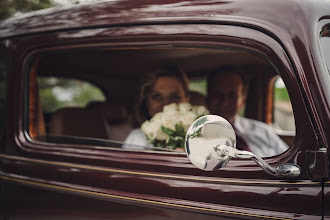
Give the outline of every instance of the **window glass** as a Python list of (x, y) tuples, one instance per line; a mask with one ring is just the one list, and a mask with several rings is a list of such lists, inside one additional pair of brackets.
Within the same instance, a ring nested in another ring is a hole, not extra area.
[(279, 76), (275, 81), (274, 86), (274, 93), (273, 118), (275, 127), (283, 131), (295, 131), (295, 124), (293, 112), (291, 102), (287, 90), (283, 81)]
[(5, 125), (5, 120), (4, 122), (5, 116), (5, 112), (6, 94), (6, 79), (7, 71), (5, 61), (4, 53), (1, 50), (0, 52), (0, 136), (1, 138)]
[(330, 31), (329, 29), (330, 25), (328, 25), (324, 27), (322, 32), (321, 33), (320, 44), (324, 59), (326, 63), (329, 74), (330, 74)]
[(207, 92), (206, 91), (206, 79), (204, 78), (202, 79), (190, 79), (189, 82), (190, 98), (190, 102), (191, 104), (196, 106), (205, 105), (205, 100)]
[(204, 79), (190, 79), (189, 84), (189, 90), (191, 91), (198, 92), (204, 95), (208, 94), (207, 93), (206, 88), (207, 90), (206, 85), (207, 85), (206, 78), (202, 78)]
[(100, 89), (90, 83), (75, 79), (70, 79), (55, 77), (38, 77), (38, 83), (40, 99), (43, 112), (51, 113), (61, 108), (68, 107), (85, 107), (88, 103), (93, 102), (104, 102), (106, 99), (104, 95)]
[[(191, 124), (199, 117), (206, 114), (213, 114), (222, 116), (235, 125), (237, 131), (248, 132), (243, 128), (252, 127), (258, 129), (249, 134), (266, 134), (261, 137), (253, 137), (249, 139), (252, 151), (259, 149), (263, 150), (254, 153), (261, 157), (273, 156), (284, 152), (288, 147), (279, 137), (275, 135), (273, 127), (261, 122), (257, 124), (269, 114), (263, 101), (271, 95), (263, 92), (268, 89), (270, 77), (266, 73), (273, 65), (259, 56), (246, 50), (223, 48), (196, 48), (192, 50), (186, 47), (162, 48), (140, 48), (136, 49), (126, 48), (102, 48), (73, 49), (40, 54), (31, 65), (29, 80), (28, 124), (26, 127), (33, 140), (59, 143), (63, 144), (92, 145), (123, 148), (127, 150), (183, 151), (185, 133)], [(254, 147), (255, 144), (274, 143), (274, 147)], [(258, 143), (251, 143), (263, 137), (271, 138)], [(208, 94), (207, 87), (211, 82), (212, 93)], [(211, 73), (218, 73), (210, 80)], [(162, 108), (170, 103), (172, 107)], [(271, 74), (275, 76), (275, 69)], [(261, 133), (259, 129), (264, 129)]]
[[(88, 119), (84, 119), (84, 117), (88, 117), (89, 109), (87, 111), (87, 106), (96, 103), (104, 103), (106, 99), (104, 94), (99, 88), (88, 82), (77, 79), (56, 77), (37, 77), (39, 104), (41, 107), (42, 115), (46, 134), (56, 134), (54, 135), (62, 134), (64, 129), (68, 135), (90, 137), (99, 137), (86, 133), (82, 135), (73, 129), (78, 129), (83, 126), (90, 126), (88, 123), (93, 121), (93, 118)], [(70, 120), (74, 121), (85, 120), (86, 124), (75, 125), (75, 123), (70, 123)], [(100, 133), (100, 139), (106, 136), (102, 137)], [(95, 135), (97, 131), (95, 128)]]

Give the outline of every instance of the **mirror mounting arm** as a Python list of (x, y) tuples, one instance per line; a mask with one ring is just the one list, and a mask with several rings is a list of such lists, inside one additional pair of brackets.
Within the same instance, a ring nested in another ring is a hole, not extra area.
[(239, 159), (251, 159), (255, 161), (264, 171), (271, 175), (278, 177), (294, 178), (299, 176), (301, 172), (300, 167), (294, 164), (285, 164), (278, 166), (274, 168), (272, 167), (261, 158), (254, 154), (248, 151), (246, 151), (238, 150), (232, 147), (225, 145), (216, 145), (214, 148), (219, 157), (229, 156), (232, 157)]
[(252, 159), (266, 172), (271, 175), (282, 178), (295, 178), (301, 175), (301, 170), (299, 166), (294, 164), (285, 164), (274, 167), (270, 166), (268, 163), (258, 156), (248, 151), (238, 150), (236, 148), (236, 134), (231, 124), (225, 119), (216, 115), (207, 115), (199, 118), (190, 126), (187, 132), (185, 142), (185, 147), (187, 155), (191, 162), (197, 167), (203, 170), (211, 171), (212, 170), (217, 170), (225, 167), (232, 157), (240, 159)]

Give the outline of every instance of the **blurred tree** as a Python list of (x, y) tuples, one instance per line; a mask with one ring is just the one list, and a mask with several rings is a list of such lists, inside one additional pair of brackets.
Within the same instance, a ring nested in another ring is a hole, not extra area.
[(100, 1), (102, 0), (0, 0), (0, 21), (8, 18), (16, 14), (17, 13), (24, 13), (28, 12), (42, 9), (52, 7), (67, 5), (72, 5), (88, 3)]
[(31, 11), (38, 10), (55, 6), (55, 3), (51, 0), (1, 0), (0, 3), (0, 20), (3, 20), (8, 18), (12, 16), (16, 13), (23, 13)]
[(290, 96), (289, 98), (288, 92), (286, 88), (275, 88), (274, 91), (274, 97), (275, 101), (290, 101)]
[(51, 77), (39, 77), (38, 80), (39, 93), (43, 111), (50, 113), (64, 107), (84, 107), (90, 102), (95, 101), (99, 101), (103, 102), (106, 101), (106, 97), (100, 89), (94, 85), (87, 82), (74, 79), (59, 78)]

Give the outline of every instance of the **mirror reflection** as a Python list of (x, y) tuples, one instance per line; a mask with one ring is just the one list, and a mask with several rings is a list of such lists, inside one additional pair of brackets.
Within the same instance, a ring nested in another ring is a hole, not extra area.
[(229, 156), (220, 155), (216, 153), (217, 148), (221, 145), (225, 145), (236, 149), (236, 138), (234, 130), (229, 122), (223, 118), (215, 115), (208, 115), (200, 118), (193, 123), (190, 127), (187, 132), (186, 139), (186, 152), (188, 157), (193, 164), (200, 169), (210, 171), (219, 169), (227, 164), (230, 158)]

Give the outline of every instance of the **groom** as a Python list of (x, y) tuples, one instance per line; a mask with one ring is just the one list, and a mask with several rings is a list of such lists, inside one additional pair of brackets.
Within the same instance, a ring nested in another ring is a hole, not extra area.
[(259, 121), (238, 116), (238, 113), (245, 103), (248, 86), (243, 74), (238, 71), (237, 69), (229, 67), (224, 67), (210, 74), (209, 75), (207, 81), (208, 85), (207, 89), (208, 93), (206, 100), (206, 105), (212, 115), (213, 114), (218, 115), (228, 120), (232, 125), (234, 127), (237, 138), (237, 148), (241, 150), (248, 150), (260, 157), (265, 157), (274, 156), (286, 151), (288, 147), (277, 135), (269, 125)]

